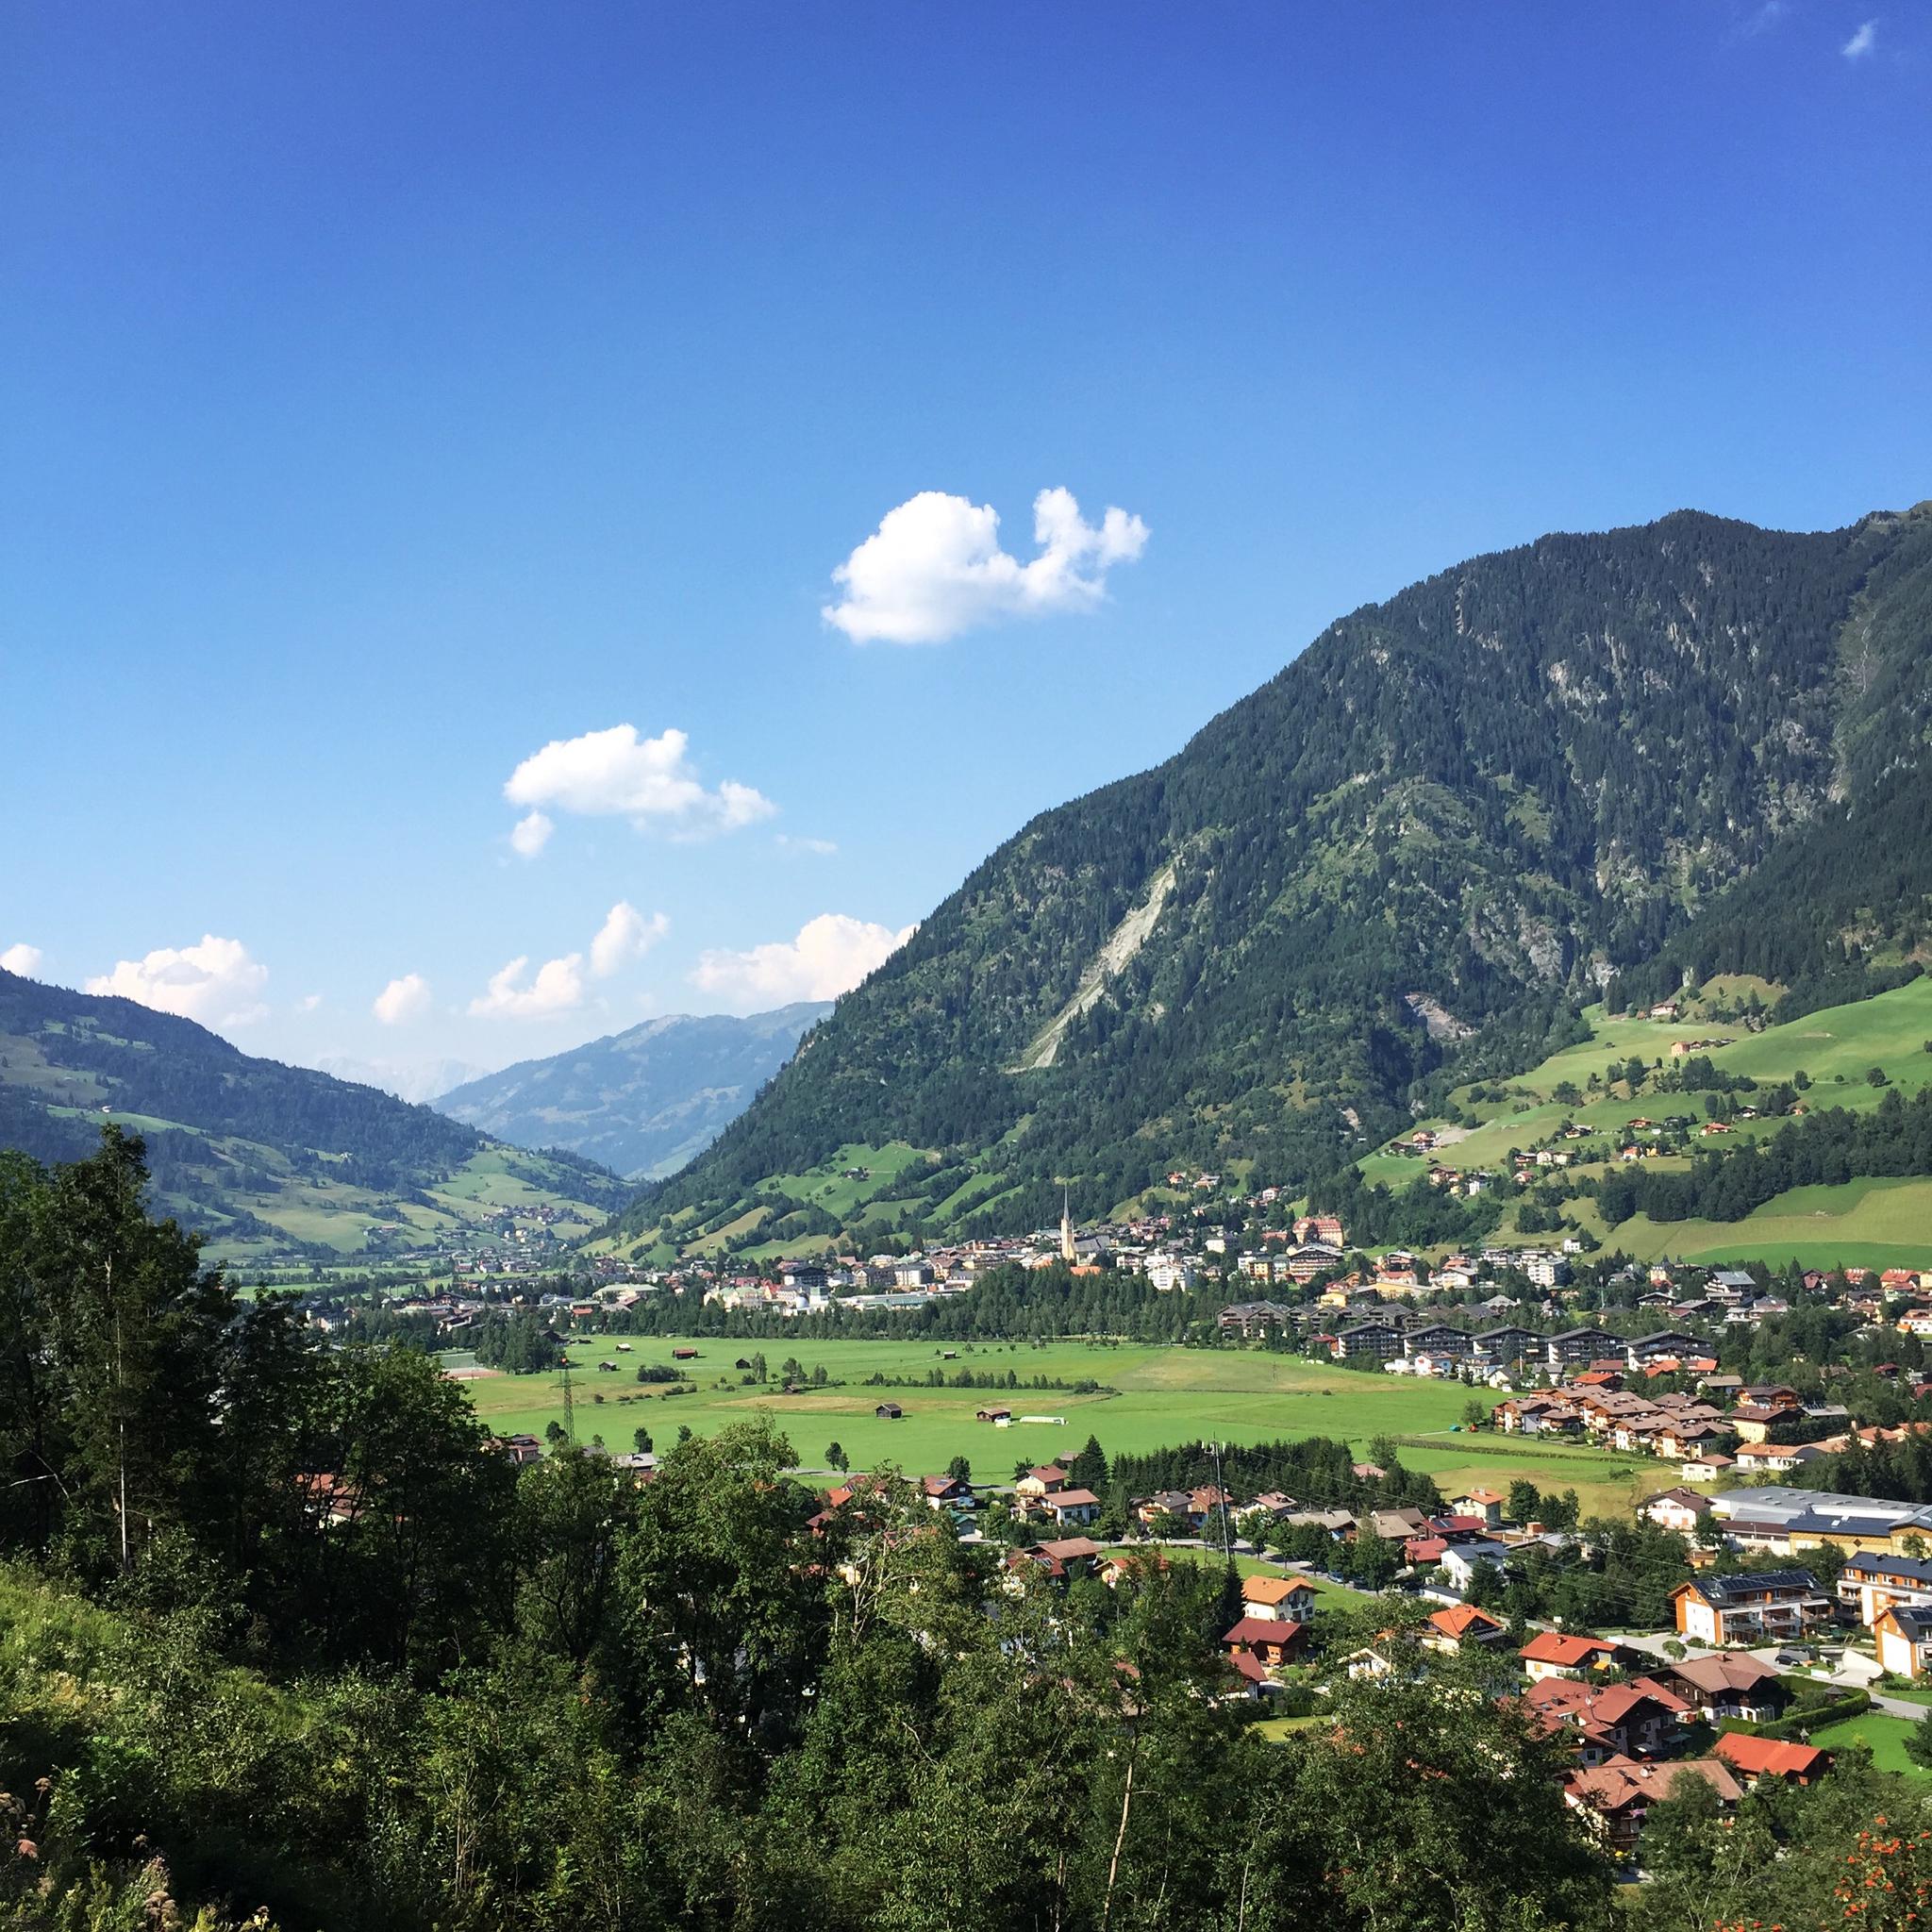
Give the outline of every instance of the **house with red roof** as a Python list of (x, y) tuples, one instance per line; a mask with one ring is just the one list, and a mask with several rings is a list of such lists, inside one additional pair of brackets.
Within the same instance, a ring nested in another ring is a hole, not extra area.
[(1490, 1648), (1507, 1641), (1507, 1627), (1503, 1622), (1476, 1606), (1460, 1604), (1432, 1613), (1419, 1634), (1419, 1641), (1425, 1648), (1448, 1654), (1458, 1654), (1465, 1648)]
[(1641, 1764), (1619, 1757), (1576, 1773), (1565, 1783), (1564, 1801), (1581, 1812), (1611, 1851), (1626, 1853), (1635, 1847), (1650, 1805), (1669, 1797), (1683, 1779), (1701, 1778), (1714, 1789), (1722, 1810), (1733, 1810), (1743, 1790), (1728, 1766), (1716, 1758)]
[(1828, 1772), (1833, 1762), (1828, 1752), (1810, 1745), (1737, 1732), (1721, 1735), (1713, 1747), (1714, 1755), (1725, 1763), (1748, 1789), (1767, 1780), (1807, 1786)]
[(1308, 1641), (1307, 1624), (1245, 1615), (1222, 1636), (1222, 1646), (1230, 1653), (1246, 1653), (1267, 1668), (1278, 1668), (1293, 1660), (1306, 1647)]
[(1589, 1634), (1540, 1630), (1518, 1651), (1526, 1675), (1534, 1682), (1555, 1677), (1577, 1680), (1614, 1667), (1626, 1668), (1638, 1661), (1638, 1653), (1615, 1641)]

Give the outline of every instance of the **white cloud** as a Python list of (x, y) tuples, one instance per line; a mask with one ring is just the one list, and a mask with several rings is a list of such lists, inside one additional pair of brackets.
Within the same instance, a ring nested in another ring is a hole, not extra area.
[(1762, 4), (1741, 21), (1737, 29), (1740, 38), (1753, 38), (1770, 31), (1780, 24), (1789, 12), (1789, 0), (1762, 0)]
[(296, 1010), (301, 1013), (314, 1012), (323, 1003), (324, 996), (319, 993), (311, 993), (304, 996), (297, 1004)]
[(590, 945), (590, 963), (592, 975), (601, 978), (608, 977), (631, 960), (641, 957), (668, 931), (670, 921), (660, 910), (647, 919), (626, 901), (614, 905)]
[(184, 948), (158, 948), (138, 960), (120, 960), (109, 974), (89, 977), (84, 986), (88, 993), (125, 997), (161, 1011), (176, 1014), (213, 1026), (242, 1026), (262, 1017), (268, 1009), (258, 997), (268, 978), (268, 969), (251, 958), (244, 944), (235, 940), (207, 935), (196, 944)]
[(825, 839), (779, 833), (774, 836), (774, 842), (780, 849), (806, 853), (813, 856), (825, 857), (836, 855), (840, 849), (836, 841)]
[(554, 831), (554, 822), (542, 812), (533, 810), (517, 822), (510, 834), (510, 845), (518, 855), (526, 858), (534, 858), (541, 853)]
[[(504, 787), (504, 796), (513, 805), (533, 808), (549, 806), (587, 816), (627, 816), (640, 830), (660, 827), (677, 835), (695, 838), (735, 829), (773, 815), (776, 808), (755, 789), (728, 779), (712, 791), (701, 784), (689, 759), (687, 733), (670, 727), (655, 738), (641, 739), (635, 726), (625, 724), (549, 743), (520, 763)], [(548, 837), (549, 820), (534, 809), (517, 831), (541, 819)]]
[(1843, 46), (1841, 52), (1844, 58), (1854, 60), (1869, 56), (1875, 48), (1878, 20), (1874, 18), (1862, 23)]
[(835, 998), (856, 986), (912, 935), (913, 925), (895, 933), (885, 926), (827, 912), (808, 922), (792, 941), (765, 943), (743, 951), (711, 950), (704, 953), (689, 976), (693, 985), (747, 1010), (801, 1001)]
[(1097, 528), (1086, 523), (1071, 491), (1058, 488), (1041, 491), (1034, 502), (1034, 532), (1040, 554), (1024, 565), (998, 546), (998, 516), (991, 506), (974, 506), (966, 497), (924, 491), (887, 513), (877, 529), (832, 574), (843, 599), (822, 609), (824, 618), (855, 641), (910, 644), (945, 641), (971, 628), (1009, 618), (1090, 610), (1104, 601), (1107, 570), (1140, 558), (1150, 532), (1141, 519), (1109, 506)]
[(413, 972), (391, 980), (376, 997), (371, 1006), (375, 1017), (385, 1025), (399, 1025), (412, 1021), (427, 1011), (431, 999), (429, 985), (420, 974)]
[(37, 974), (44, 956), (40, 948), (25, 942), (16, 942), (0, 953), (0, 969), (18, 975), (31, 977)]
[(527, 985), (522, 983), (529, 962), (526, 955), (512, 959), (490, 978), (487, 992), (472, 1000), (468, 1009), (472, 1017), (500, 1019), (541, 1019), (574, 1009), (582, 1004), (585, 991), (582, 953), (573, 953), (545, 962)]

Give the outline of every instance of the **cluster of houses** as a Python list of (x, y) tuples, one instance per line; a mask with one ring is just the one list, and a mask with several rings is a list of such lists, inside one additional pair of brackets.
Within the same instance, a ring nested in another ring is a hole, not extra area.
[[(1806, 1571), (1704, 1577), (1681, 1586), (1674, 1599), (1678, 1631), (1714, 1654), (1664, 1659), (1616, 1639), (1552, 1629), (1537, 1631), (1514, 1650), (1524, 1707), (1545, 1730), (1564, 1741), (1564, 1795), (1611, 1850), (1634, 1848), (1649, 1808), (1687, 1776), (1705, 1780), (1726, 1810), (1760, 1781), (1808, 1784), (1830, 1770), (1830, 1754), (1805, 1743), (1716, 1728), (1730, 1720), (1759, 1726), (1784, 1717), (1792, 1696), (1776, 1666), (1723, 1645), (1786, 1641), (1830, 1621), (1836, 1608)], [(1501, 1496), (1480, 1489), (1457, 1499), (1448, 1514), (1431, 1520), (1416, 1509), (1301, 1511), (1286, 1497), (1258, 1497), (1241, 1507), (1319, 1525), (1332, 1536), (1374, 1535), (1398, 1542), (1408, 1564), (1466, 1587), (1476, 1565), (1497, 1562), (1542, 1534), (1538, 1526), (1504, 1527)], [(1290, 1570), (1244, 1578), (1241, 1614), (1221, 1639), (1234, 1695), (1266, 1702), (1284, 1691), (1291, 1674), (1310, 1661), (1319, 1597), (1310, 1576)], [(1446, 1654), (1509, 1651), (1509, 1629), (1500, 1616), (1438, 1591), (1439, 1605), (1414, 1631), (1389, 1633), (1338, 1661), (1350, 1676), (1376, 1678), (1412, 1671), (1411, 1647)], [(1007, 1557), (1009, 1589), (1037, 1576), (1059, 1585), (1089, 1574), (1112, 1587), (1164, 1558), (1129, 1548), (1108, 1548), (1082, 1535), (1046, 1537)], [(1932, 1639), (1932, 1561), (1903, 1578), (1895, 1562), (1864, 1579), (1867, 1593), (1884, 1602), (1881, 1620), (1917, 1614)], [(1143, 1522), (1175, 1514), (1200, 1522), (1230, 1503), (1223, 1491), (1211, 1487), (1140, 1499)], [(1055, 1496), (1088, 1496), (1065, 1488), (1063, 1471), (1032, 1470), (1020, 1485), (1035, 1513), (1052, 1514)], [(1889, 1592), (1903, 1584), (1917, 1594), (1903, 1612)]]

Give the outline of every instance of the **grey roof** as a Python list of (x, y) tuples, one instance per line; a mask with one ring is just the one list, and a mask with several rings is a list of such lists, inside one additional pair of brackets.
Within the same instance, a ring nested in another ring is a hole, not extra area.
[(1921, 1528), (1932, 1533), (1932, 1507), (1839, 1493), (1769, 1485), (1764, 1487), (1718, 1491), (1711, 1498), (1714, 1514), (1728, 1522), (1746, 1523), (1776, 1530), (1885, 1535), (1896, 1528)]
[(1932, 1560), (1889, 1556), (1869, 1552), (1857, 1552), (1844, 1566), (1846, 1574), (1893, 1575), (1932, 1589)]
[(1722, 1576), (1707, 1576), (1698, 1580), (1696, 1586), (1708, 1600), (1721, 1605), (1731, 1600), (1750, 1598), (1766, 1591), (1790, 1590), (1815, 1592), (1817, 1589), (1816, 1577), (1808, 1570), (1790, 1569)]

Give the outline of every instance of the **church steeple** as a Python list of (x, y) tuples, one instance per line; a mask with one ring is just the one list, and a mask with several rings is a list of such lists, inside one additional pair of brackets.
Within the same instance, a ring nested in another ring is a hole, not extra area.
[(1071, 1265), (1076, 1260), (1076, 1249), (1070, 1208), (1070, 1186), (1063, 1188), (1063, 1210), (1060, 1224), (1060, 1247), (1062, 1259)]

